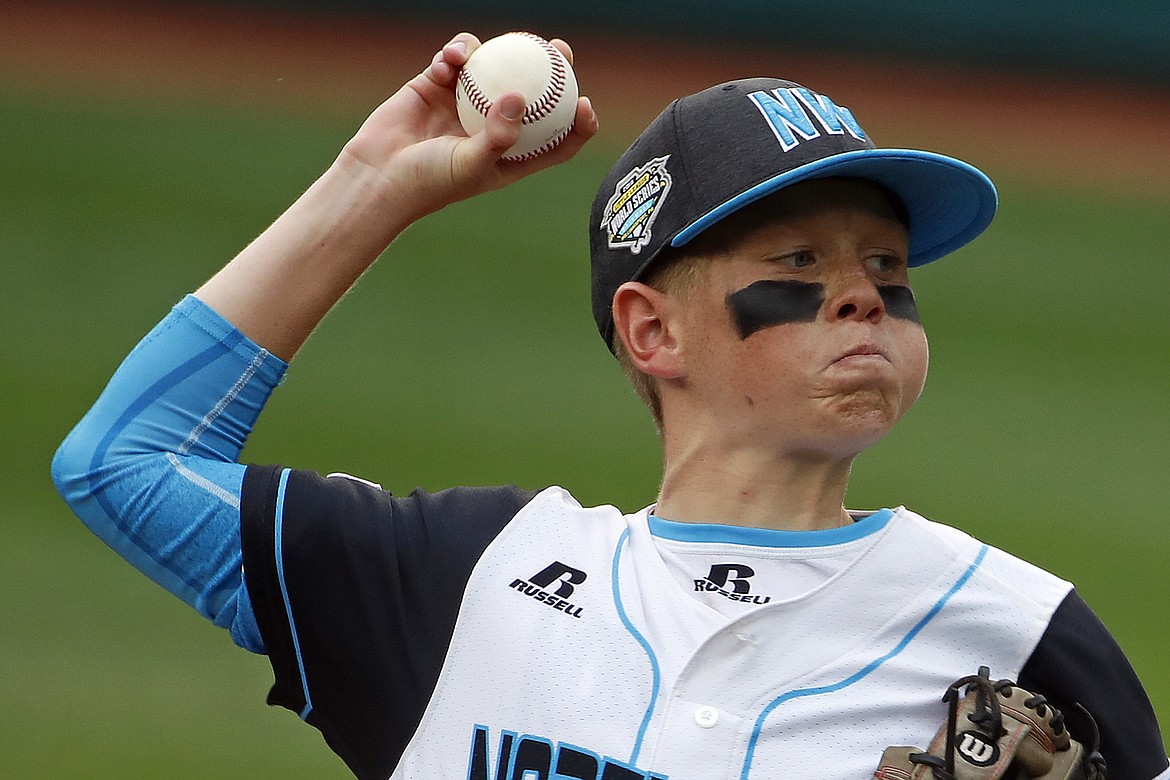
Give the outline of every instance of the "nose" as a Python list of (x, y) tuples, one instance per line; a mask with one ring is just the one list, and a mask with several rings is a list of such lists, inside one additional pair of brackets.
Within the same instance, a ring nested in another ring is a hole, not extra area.
[(859, 275), (842, 281), (837, 291), (827, 302), (827, 310), (831, 318), (841, 321), (848, 320), (878, 322), (886, 315), (885, 304), (875, 284), (870, 280)]

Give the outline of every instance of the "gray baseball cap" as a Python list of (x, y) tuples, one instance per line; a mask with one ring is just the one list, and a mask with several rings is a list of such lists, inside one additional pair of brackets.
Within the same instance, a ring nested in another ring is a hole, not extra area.
[(682, 247), (720, 219), (786, 186), (811, 178), (854, 177), (878, 182), (901, 199), (909, 216), (909, 266), (922, 266), (970, 242), (988, 226), (997, 208), (997, 192), (987, 176), (966, 162), (928, 151), (876, 147), (849, 110), (794, 82), (768, 78), (754, 78), (724, 83), (673, 101), (619, 158), (601, 185), (593, 204), (590, 222), (593, 314), (602, 338), (610, 346), (613, 334), (611, 307), (614, 293), (623, 282), (639, 279), (667, 247)]

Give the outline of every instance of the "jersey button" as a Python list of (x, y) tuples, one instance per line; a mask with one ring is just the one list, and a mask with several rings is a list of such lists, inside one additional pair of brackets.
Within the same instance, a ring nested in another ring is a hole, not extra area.
[(719, 713), (715, 707), (707, 706), (699, 706), (695, 712), (695, 721), (700, 727), (707, 728), (712, 728), (718, 723)]

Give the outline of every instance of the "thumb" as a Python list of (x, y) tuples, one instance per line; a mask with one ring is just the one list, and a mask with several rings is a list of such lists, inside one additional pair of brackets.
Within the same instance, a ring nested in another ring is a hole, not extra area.
[(500, 158), (518, 139), (522, 126), (522, 120), (526, 105), (526, 100), (520, 92), (506, 92), (494, 101), (485, 119), (485, 126), (480, 138), (483, 153), (495, 160)]

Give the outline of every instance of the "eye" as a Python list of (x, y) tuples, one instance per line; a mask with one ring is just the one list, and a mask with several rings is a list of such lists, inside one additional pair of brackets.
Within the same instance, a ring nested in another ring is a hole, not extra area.
[(812, 251), (808, 250), (799, 250), (774, 258), (775, 263), (788, 270), (798, 270), (811, 267), (816, 264), (816, 257)]
[(866, 265), (869, 271), (876, 276), (883, 278), (891, 277), (900, 273), (906, 268), (906, 263), (904, 259), (897, 255), (893, 254), (882, 254), (873, 256), (866, 258)]

